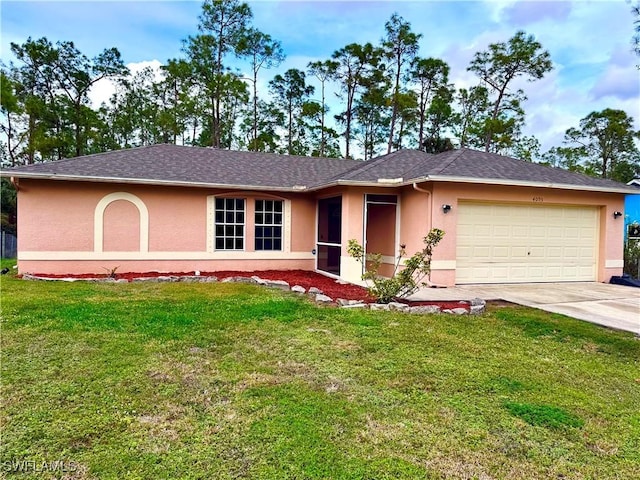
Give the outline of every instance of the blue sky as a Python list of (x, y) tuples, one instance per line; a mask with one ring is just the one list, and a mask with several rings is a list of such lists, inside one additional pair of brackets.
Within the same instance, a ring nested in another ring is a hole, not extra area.
[[(490, 43), (507, 41), (519, 29), (531, 34), (550, 52), (555, 69), (541, 81), (520, 84), (529, 98), (525, 106), (527, 121), (524, 133), (536, 135), (543, 144), (543, 151), (562, 142), (564, 131), (592, 111), (608, 108), (622, 109), (635, 119), (635, 128), (640, 130), (640, 59), (631, 52), (633, 25), (630, 2), (623, 0), (536, 1), (305, 1), (284, 1), (263, 0), (248, 2), (254, 13), (253, 25), (282, 42), (288, 59), (278, 68), (263, 73), (260, 86), (266, 94), (266, 84), (272, 76), (289, 68), (305, 68), (309, 61), (328, 59), (333, 52), (349, 43), (379, 42), (384, 34), (384, 24), (395, 11), (410, 22), (414, 31), (422, 34), (420, 56), (442, 58), (451, 65), (451, 79), (458, 88), (475, 85), (478, 81), (466, 69), (475, 52), (486, 49)], [(181, 56), (182, 40), (196, 33), (201, 2), (192, 0), (174, 1), (18, 1), (1, 1), (0, 57), (6, 65), (11, 59), (10, 42), (22, 43), (30, 36), (35, 39), (45, 36), (51, 41), (70, 40), (86, 55), (94, 56), (105, 48), (118, 47), (126, 64), (133, 69), (142, 65), (164, 63), (167, 59)], [(108, 98), (111, 86), (103, 84), (92, 93), (97, 101)]]

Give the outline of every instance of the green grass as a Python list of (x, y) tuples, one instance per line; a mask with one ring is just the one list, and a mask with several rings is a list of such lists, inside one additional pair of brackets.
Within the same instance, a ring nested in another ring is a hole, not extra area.
[[(29, 282), (2, 276), (2, 393), (0, 475), (11, 477), (11, 462), (72, 462), (72, 478), (126, 479), (229, 478), (281, 479), (438, 478), (638, 478), (640, 471), (640, 342), (630, 334), (615, 332), (560, 316), (525, 308), (495, 306), (480, 317), (426, 316), (319, 308), (292, 294), (240, 284), (102, 284)], [(25, 472), (17, 478), (60, 478), (61, 473)]]

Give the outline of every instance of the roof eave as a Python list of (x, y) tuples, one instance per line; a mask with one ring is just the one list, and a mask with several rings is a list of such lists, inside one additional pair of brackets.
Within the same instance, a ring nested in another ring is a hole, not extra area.
[(459, 177), (434, 175), (412, 180), (416, 183), (428, 181), (439, 182), (462, 183), (487, 184), (492, 185), (515, 186), (524, 187), (547, 188), (582, 191), (588, 191), (608, 193), (615, 193), (628, 194), (633, 193), (633, 189), (629, 187), (607, 187), (591, 185), (579, 185), (559, 183), (539, 182), (535, 181), (515, 180), (486, 178)]
[(339, 180), (309, 187), (296, 185), (291, 187), (230, 184), (165, 180), (92, 176), (81, 176), (20, 172), (8, 171), (0, 171), (0, 176), (4, 177), (23, 178), (46, 180), (79, 181), (88, 182), (114, 183), (202, 188), (219, 188), (245, 190), (297, 192), (310, 192), (338, 186), (397, 188), (415, 183), (432, 182), (466, 183), (540, 188), (551, 188), (568, 190), (628, 194), (638, 193), (634, 187), (606, 187), (590, 185), (579, 185), (518, 180), (464, 177), (433, 175), (404, 180), (400, 182), (396, 179), (392, 182), (343, 180)]
[(43, 180), (66, 181), (96, 182), (103, 183), (117, 183), (143, 185), (172, 186), (195, 188), (218, 188), (240, 190), (274, 191), (285, 192), (302, 192), (307, 190), (306, 187), (300, 186), (287, 187), (277, 186), (244, 185), (236, 184), (228, 184), (201, 182), (196, 182), (165, 180), (149, 179), (128, 178), (93, 176), (82, 176), (33, 173), (9, 172), (0, 172), (0, 176), (6, 177)]
[(328, 183), (316, 185), (308, 188), (306, 191), (316, 191), (328, 188), (339, 186), (373, 187), (392, 188), (401, 187), (413, 183), (412, 181), (399, 181), (396, 179), (388, 179), (392, 181), (380, 181), (386, 179), (381, 179), (377, 181), (374, 181), (339, 180)]

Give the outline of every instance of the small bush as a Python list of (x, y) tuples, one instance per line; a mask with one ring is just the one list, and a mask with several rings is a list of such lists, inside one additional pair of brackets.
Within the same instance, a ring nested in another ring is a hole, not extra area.
[(406, 256), (405, 245), (400, 245), (400, 250), (396, 260), (393, 276), (389, 278), (381, 277), (378, 272), (382, 262), (382, 257), (381, 253), (367, 254), (363, 246), (354, 239), (349, 240), (347, 249), (350, 256), (368, 266), (362, 277), (368, 284), (369, 293), (380, 303), (389, 303), (395, 298), (402, 298), (416, 292), (423, 283), (422, 281), (430, 272), (431, 259), (433, 250), (444, 236), (445, 232), (434, 227), (423, 239), (424, 248), (402, 262)]
[(624, 272), (632, 277), (636, 278), (640, 278), (640, 240), (627, 240), (625, 244), (624, 253)]

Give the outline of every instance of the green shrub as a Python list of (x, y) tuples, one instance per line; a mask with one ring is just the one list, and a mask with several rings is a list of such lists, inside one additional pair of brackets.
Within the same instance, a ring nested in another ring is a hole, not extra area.
[(628, 274), (635, 278), (640, 278), (640, 240), (627, 240), (625, 244), (624, 253), (624, 273)]
[(395, 263), (393, 275), (390, 279), (379, 276), (379, 269), (382, 263), (382, 253), (366, 253), (364, 247), (354, 239), (349, 240), (347, 250), (350, 256), (362, 263), (368, 265), (362, 279), (367, 281), (369, 293), (380, 303), (389, 303), (395, 298), (402, 298), (416, 292), (423, 284), (422, 280), (430, 273), (432, 251), (444, 236), (445, 232), (434, 227), (423, 239), (424, 247), (409, 258), (403, 261), (406, 256), (405, 245), (400, 245), (400, 250)]

